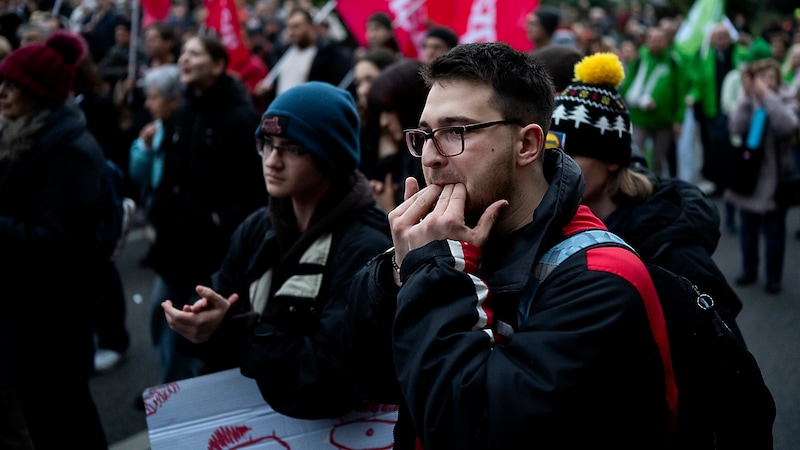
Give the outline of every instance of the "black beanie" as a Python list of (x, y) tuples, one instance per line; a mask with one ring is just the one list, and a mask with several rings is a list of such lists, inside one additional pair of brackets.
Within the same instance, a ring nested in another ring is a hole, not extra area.
[(612, 53), (601, 52), (583, 58), (575, 67), (575, 81), (555, 98), (555, 107), (547, 140), (546, 147), (561, 147), (567, 154), (584, 156), (627, 167), (630, 163), (631, 154), (632, 130), (629, 111), (617, 88), (624, 78), (624, 69), (618, 57)]

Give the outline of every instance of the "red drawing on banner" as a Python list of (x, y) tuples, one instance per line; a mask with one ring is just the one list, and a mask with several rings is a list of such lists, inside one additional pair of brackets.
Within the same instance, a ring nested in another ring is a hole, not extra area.
[(162, 405), (164, 405), (169, 398), (180, 390), (178, 383), (171, 383), (151, 388), (150, 388), (143, 397), (146, 415), (148, 417), (154, 415)]
[(291, 448), (288, 444), (276, 436), (274, 430), (271, 435), (259, 437), (253, 437), (248, 434), (252, 429), (247, 426), (223, 426), (213, 432), (208, 442), (208, 450), (234, 450), (248, 447), (257, 444), (270, 441), (275, 443), (288, 450)]

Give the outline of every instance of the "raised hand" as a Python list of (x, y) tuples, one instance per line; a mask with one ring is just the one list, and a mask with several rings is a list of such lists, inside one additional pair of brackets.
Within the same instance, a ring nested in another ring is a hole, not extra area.
[(198, 285), (195, 290), (201, 298), (193, 304), (183, 306), (182, 310), (175, 308), (170, 300), (165, 300), (161, 305), (170, 328), (192, 342), (199, 343), (207, 341), (214, 332), (218, 329), (230, 306), (238, 300), (238, 294), (232, 294), (227, 300), (210, 288)]

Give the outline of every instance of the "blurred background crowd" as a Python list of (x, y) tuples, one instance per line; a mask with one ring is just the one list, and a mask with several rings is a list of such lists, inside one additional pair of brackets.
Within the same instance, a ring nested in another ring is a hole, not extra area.
[[(132, 221), (148, 238), (155, 236), (152, 220), (165, 212), (150, 210), (160, 183), (172, 182), (173, 174), (162, 172), (165, 156), (154, 151), (168, 138), (187, 150), (237, 144), (233, 141), (217, 142), (219, 135), (250, 146), (256, 118), (284, 91), (308, 81), (321, 81), (351, 91), (360, 113), (361, 170), (369, 180), (378, 204), (388, 212), (403, 199), (403, 180), (410, 175), (422, 180), (420, 163), (407, 152), (403, 129), (416, 128), (428, 92), (418, 69), (460, 43), (497, 40), (529, 52), (550, 70), (558, 94), (571, 82), (574, 65), (584, 57), (599, 52), (615, 53), (626, 68), (625, 78), (619, 90), (630, 110), (634, 149), (656, 176), (679, 178), (697, 185), (706, 194), (722, 199), (725, 230), (758, 238), (758, 218), (786, 225), (786, 209), (775, 216), (760, 210), (758, 197), (727, 194), (731, 133), (729, 118), (739, 105), (740, 93), (763, 89), (752, 78), (765, 71), (772, 75), (766, 88), (776, 93), (795, 116), (800, 98), (800, 11), (795, 0), (663, 0), (646, 2), (573, 0), (561, 2), (528, 0), (495, 2), (494, 10), (472, 7), (479, 1), (459, 0), (421, 2), (274, 0), (141, 0), (0, 0), (0, 60), (21, 47), (43, 43), (58, 30), (68, 30), (84, 38), (89, 56), (78, 65), (73, 94), (102, 150), (125, 174), (124, 195), (137, 205)], [(154, 290), (165, 298), (189, 300), (193, 283), (220, 262), (190, 257), (191, 244), (164, 249), (164, 224), (158, 232), (162, 243), (139, 262), (160, 274)], [(129, 338), (125, 323), (125, 301), (120, 276), (110, 267), (103, 287), (104, 316), (93, 319), (100, 325), (94, 364), (97, 373), (114, 369), (129, 348)], [(253, 149), (252, 160), (231, 162), (231, 168), (209, 163), (194, 178), (224, 173), (240, 184), (233, 190), (211, 194), (203, 201), (224, 203), (247, 198), (235, 215), (212, 218), (231, 232), (247, 213), (266, 203)], [(257, 115), (248, 112), (241, 121), (229, 113), (242, 105), (215, 111), (228, 97), (206, 95), (220, 75), (208, 76), (193, 52), (208, 53), (213, 61), (225, 60), (225, 76), (243, 89)], [(181, 132), (194, 130), (172, 122), (173, 112), (183, 107), (203, 118), (206, 135), (180, 139)], [(780, 142), (792, 152), (794, 170), (800, 172), (800, 134), (797, 130)], [(172, 355), (169, 349), (162, 351), (163, 383), (185, 378), (193, 373), (169, 373)], [(153, 316), (154, 341), (168, 331), (158, 306)], [(170, 270), (189, 262), (197, 262), (196, 270), (174, 275)], [(756, 281), (746, 268), (736, 282), (743, 287)], [(765, 259), (781, 261), (777, 270), (782, 276), (783, 250)], [(783, 248), (784, 238), (768, 240), (766, 245)], [(206, 235), (178, 236), (174, 240), (206, 239)], [(768, 293), (778, 293), (780, 282), (767, 286)], [(228, 240), (220, 236), (220, 253)], [(188, 86), (195, 95), (183, 95)]]

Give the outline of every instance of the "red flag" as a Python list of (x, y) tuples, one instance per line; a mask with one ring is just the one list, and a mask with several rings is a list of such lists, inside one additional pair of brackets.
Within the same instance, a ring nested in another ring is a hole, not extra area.
[(366, 45), (365, 30), (367, 18), (375, 12), (381, 11), (389, 13), (395, 26), (395, 34), (405, 56), (415, 57), (424, 39), (425, 30), (428, 23), (450, 27), (456, 32), (461, 43), (495, 41), (505, 42), (520, 51), (528, 51), (532, 49), (532, 44), (527, 38), (525, 31), (526, 16), (539, 6), (539, 0), (428, 0), (338, 0), (337, 11), (359, 44)]
[(142, 26), (143, 28), (148, 26), (154, 22), (166, 20), (169, 16), (171, 7), (171, 0), (141, 0), (141, 4), (143, 12)]
[(205, 0), (205, 5), (208, 12), (205, 22), (205, 26), (209, 29), (216, 30), (229, 53), (230, 67), (238, 67), (250, 57), (250, 50), (245, 46), (239, 21), (239, 17), (234, 0)]
[(538, 7), (540, 0), (521, 0), (511, 1), (489, 0), (438, 0), (434, 2), (428, 1), (427, 6), (428, 16), (432, 22), (450, 27), (459, 35), (461, 43), (496, 41), (505, 42), (520, 51), (527, 51), (532, 49), (532, 44), (527, 38), (525, 31), (526, 16)]
[(401, 52), (408, 57), (416, 57), (424, 40), (427, 24), (427, 15), (424, 0), (338, 0), (336, 7), (339, 15), (360, 46), (366, 46), (365, 30), (368, 17), (377, 12), (385, 12), (389, 14), (393, 22), (395, 33)]

